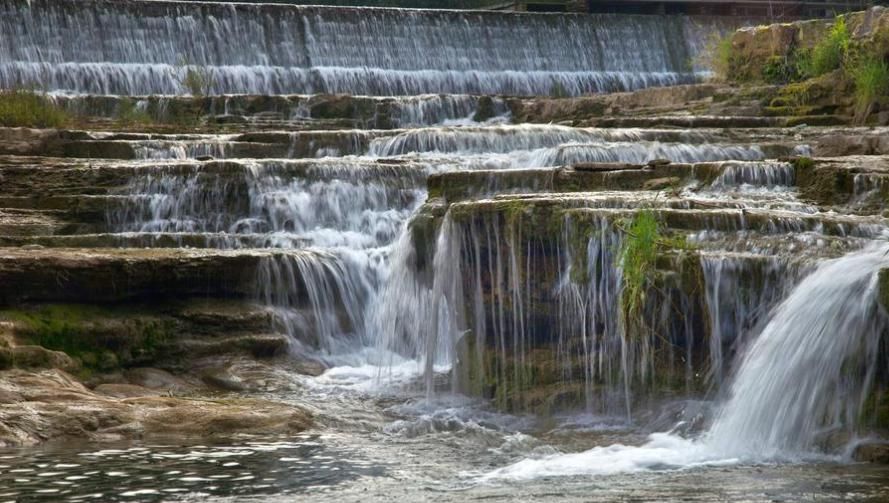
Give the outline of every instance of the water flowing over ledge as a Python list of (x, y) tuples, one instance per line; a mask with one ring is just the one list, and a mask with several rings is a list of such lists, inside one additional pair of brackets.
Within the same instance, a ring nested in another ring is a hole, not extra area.
[(184, 83), (189, 70), (202, 72), (211, 94), (230, 93), (282, 94), (291, 93), (342, 93), (386, 96), (447, 93), (575, 96), (588, 93), (625, 90), (693, 82), (700, 76), (689, 66), (709, 35), (730, 25), (729, 21), (677, 16), (577, 15), (529, 15), (473, 12), (307, 7), (276, 5), (84, 0), (62, 3), (45, 0), (13, 0), (0, 8), (0, 87), (32, 84), (50, 91), (78, 93), (140, 95), (189, 93)]
[(881, 245), (837, 259), (825, 262), (801, 282), (773, 313), (770, 320), (744, 357), (730, 390), (730, 398), (722, 407), (712, 426), (695, 441), (670, 433), (652, 433), (648, 442), (638, 447), (618, 444), (578, 453), (546, 456), (538, 459), (527, 459), (483, 475), (482, 480), (505, 479), (525, 480), (542, 477), (610, 474), (782, 460), (825, 459), (817, 445), (827, 442), (829, 435), (853, 431), (877, 370), (880, 340), (886, 330), (887, 316), (878, 303), (877, 282), (879, 270), (889, 264), (889, 247)]

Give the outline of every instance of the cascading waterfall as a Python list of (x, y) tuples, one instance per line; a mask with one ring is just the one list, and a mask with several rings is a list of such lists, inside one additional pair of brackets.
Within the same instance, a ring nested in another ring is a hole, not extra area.
[(821, 449), (853, 437), (879, 365), (881, 339), (887, 336), (889, 319), (878, 301), (878, 272), (889, 264), (889, 245), (873, 245), (862, 251), (823, 263), (802, 281), (772, 314), (768, 323), (746, 353), (731, 386), (729, 397), (709, 429), (698, 440), (690, 440), (668, 433), (652, 434), (648, 443), (637, 447), (620, 445), (595, 448), (581, 453), (553, 455), (525, 460), (489, 473), (484, 478), (528, 479), (547, 476), (594, 475), (771, 460), (814, 456)]
[(321, 357), (347, 352), (370, 344), (366, 329), (366, 311), (385, 276), (390, 243), (399, 236), (404, 222), (422, 200), (421, 173), (413, 176), (397, 167), (377, 164), (358, 165), (331, 159), (309, 163), (280, 161), (245, 161), (177, 166), (133, 178), (120, 205), (109, 209), (106, 216), (109, 227), (118, 232), (146, 233), (155, 239), (168, 234), (181, 242), (189, 232), (206, 235), (206, 245), (223, 248), (272, 248), (281, 250), (261, 259), (256, 297), (273, 309), (279, 324), (299, 348), (321, 350)]
[[(533, 226), (524, 227), (521, 216), (481, 215), (467, 218), (457, 203), (443, 219), (431, 263), (419, 268), (417, 252), (408, 238), (403, 240), (387, 286), (381, 296), (379, 327), (385, 349), (421, 356), (427, 372), (427, 392), (432, 393), (431, 373), (434, 365), (455, 365), (452, 384), (456, 390), (485, 394), (478, 387), (481, 382), (497, 382), (496, 399), (504, 406), (522, 410), (525, 403), (524, 393), (533, 383), (531, 347), (548, 347), (561, 378), (584, 382), (583, 402), (587, 410), (629, 415), (633, 406), (654, 379), (689, 379), (690, 358), (683, 365), (662, 355), (673, 355), (672, 345), (682, 340), (686, 347), (692, 346), (696, 331), (690, 319), (681, 328), (665, 323), (665, 309), (677, 302), (693, 313), (693, 301), (678, 289), (668, 288), (651, 300), (644, 316), (666, 345), (646, 337), (630, 338), (619, 318), (622, 281), (617, 255), (622, 239), (613, 216), (585, 217), (579, 223), (568, 217), (558, 224), (558, 236), (536, 236)], [(580, 248), (575, 244), (589, 231), (592, 237)], [(554, 327), (546, 323), (552, 313), (558, 313)], [(655, 365), (655, 352), (661, 353), (662, 365)]]
[(436, 93), (464, 94), (571, 95), (692, 82), (697, 76), (686, 67), (712, 32), (720, 29), (721, 21), (678, 16), (576, 15), (535, 16), (499, 13), (307, 7), (303, 6), (89, 0), (61, 3), (50, 0), (13, 0), (0, 6), (0, 86), (37, 85), (51, 91), (123, 95), (187, 94), (186, 73), (198, 71), (205, 75), (213, 93), (291, 94), (342, 93), (385, 96)]
[(776, 257), (769, 257), (754, 263), (737, 256), (703, 254), (701, 258), (706, 287), (706, 298), (710, 323), (709, 337), (710, 351), (710, 378), (716, 385), (720, 384), (728, 371), (725, 364), (734, 360), (733, 356), (737, 351), (742, 350), (767, 319), (773, 307), (786, 297), (800, 277), (799, 265), (789, 260)]
[(853, 431), (874, 377), (881, 338), (887, 335), (887, 316), (879, 305), (877, 291), (878, 270), (889, 265), (889, 247), (882, 245), (822, 264), (816, 271), (804, 279), (773, 314), (770, 321), (747, 352), (732, 385), (728, 402), (722, 409), (704, 440), (714, 450), (744, 457), (762, 457), (791, 456), (814, 451), (827, 434)]

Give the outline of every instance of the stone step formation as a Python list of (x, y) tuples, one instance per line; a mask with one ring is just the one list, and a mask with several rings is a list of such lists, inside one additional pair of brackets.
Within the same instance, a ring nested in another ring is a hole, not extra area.
[[(126, 394), (245, 392), (266, 392), (295, 386), (281, 372), (314, 375), (367, 348), (418, 360), (427, 368), (424, 385), (432, 395), (442, 388), (436, 366), (451, 368), (447, 382), (454, 391), (491, 400), (501, 410), (544, 415), (579, 409), (631, 417), (667, 398), (712, 396), (722, 390), (772, 311), (819, 263), (885, 242), (889, 224), (889, 126), (855, 126), (847, 106), (833, 105), (799, 111), (774, 106), (780, 87), (741, 88), (705, 83), (636, 90), (646, 86), (691, 82), (701, 76), (679, 70), (700, 44), (687, 20), (670, 20), (665, 38), (685, 37), (684, 47), (656, 52), (629, 44), (616, 60), (598, 18), (530, 17), (540, 54), (514, 46), (514, 15), (372, 11), (374, 24), (349, 9), (302, 7), (91, 1), (72, 6), (35, 0), (8, 3), (0, 23), (25, 22), (0, 34), (0, 86), (46, 71), (52, 101), (70, 116), (70, 128), (0, 128), (0, 366), (9, 369), (8, 388), (19, 390), (22, 373), (38, 372), (54, 387), (48, 368), (76, 377), (68, 407), (78, 400), (115, 405), (104, 425), (50, 413), (58, 403), (34, 401), (48, 427), (0, 427), (0, 444), (32, 442), (69, 434), (98, 438), (167, 433), (152, 402), (130, 405), (109, 401), (127, 385)], [(96, 47), (92, 35), (79, 57), (53, 39), (29, 38), (46, 52), (14, 46), (23, 33), (41, 33), (73, 20), (94, 31), (98, 14), (107, 15), (109, 47)], [(873, 371), (863, 432), (886, 436), (889, 378), (885, 364)], [(308, 413), (297, 406), (261, 402), (277, 421), (228, 429), (293, 433), (309, 425)], [(602, 42), (598, 61), (547, 60), (563, 47), (545, 33), (570, 33), (559, 42), (585, 54), (591, 39)], [(453, 35), (464, 45), (437, 48), (433, 69), (410, 67), (409, 60)], [(190, 68), (209, 72), (207, 96), (193, 96), (181, 83)], [(478, 32), (504, 39), (497, 58), (465, 45)], [(361, 27), (347, 39), (361, 54), (336, 56), (329, 46), (351, 23)], [(257, 54), (242, 54), (229, 36), (244, 31), (264, 43)], [(652, 29), (648, 20), (631, 17), (612, 29), (631, 33)], [(378, 26), (398, 26), (402, 16), (416, 23), (387, 39)], [(161, 40), (175, 40), (189, 51), (182, 64)], [(198, 25), (186, 31), (163, 19), (187, 19)], [(264, 29), (284, 39), (276, 45), (255, 35)], [(181, 402), (181, 421), (193, 418), (195, 405)], [(14, 418), (14, 406), (0, 403), (0, 418)], [(389, 53), (360, 44), (375, 36)], [(132, 46), (123, 44), (134, 25), (141, 30)], [(308, 20), (299, 33), (286, 33), (298, 20)], [(241, 418), (254, 402), (233, 405)], [(417, 42), (409, 47), (396, 46), (400, 35)], [(125, 427), (141, 417), (142, 430)], [(571, 97), (600, 91), (626, 92)], [(54, 16), (41, 25), (40, 12)]]

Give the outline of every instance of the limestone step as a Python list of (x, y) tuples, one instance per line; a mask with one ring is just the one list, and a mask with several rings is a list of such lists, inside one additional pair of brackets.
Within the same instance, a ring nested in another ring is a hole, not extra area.
[[(267, 250), (232, 251), (158, 248), (152, 249), (0, 248), (0, 304), (12, 304), (24, 302), (69, 302), (102, 303), (128, 302), (140, 300), (171, 301), (193, 298), (253, 298), (256, 294), (256, 280), (261, 261), (283, 253)], [(310, 251), (295, 251), (286, 253), (312, 255)]]

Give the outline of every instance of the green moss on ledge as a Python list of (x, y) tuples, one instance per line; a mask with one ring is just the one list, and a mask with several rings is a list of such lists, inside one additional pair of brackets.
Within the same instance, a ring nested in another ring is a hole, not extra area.
[(173, 336), (174, 326), (170, 320), (151, 319), (129, 313), (127, 309), (115, 309), (79, 304), (56, 304), (30, 308), (0, 310), (0, 317), (14, 322), (16, 336), (24, 342), (64, 353), (79, 361), (86, 370), (112, 371), (120, 366), (154, 361), (159, 357), (165, 345)]

